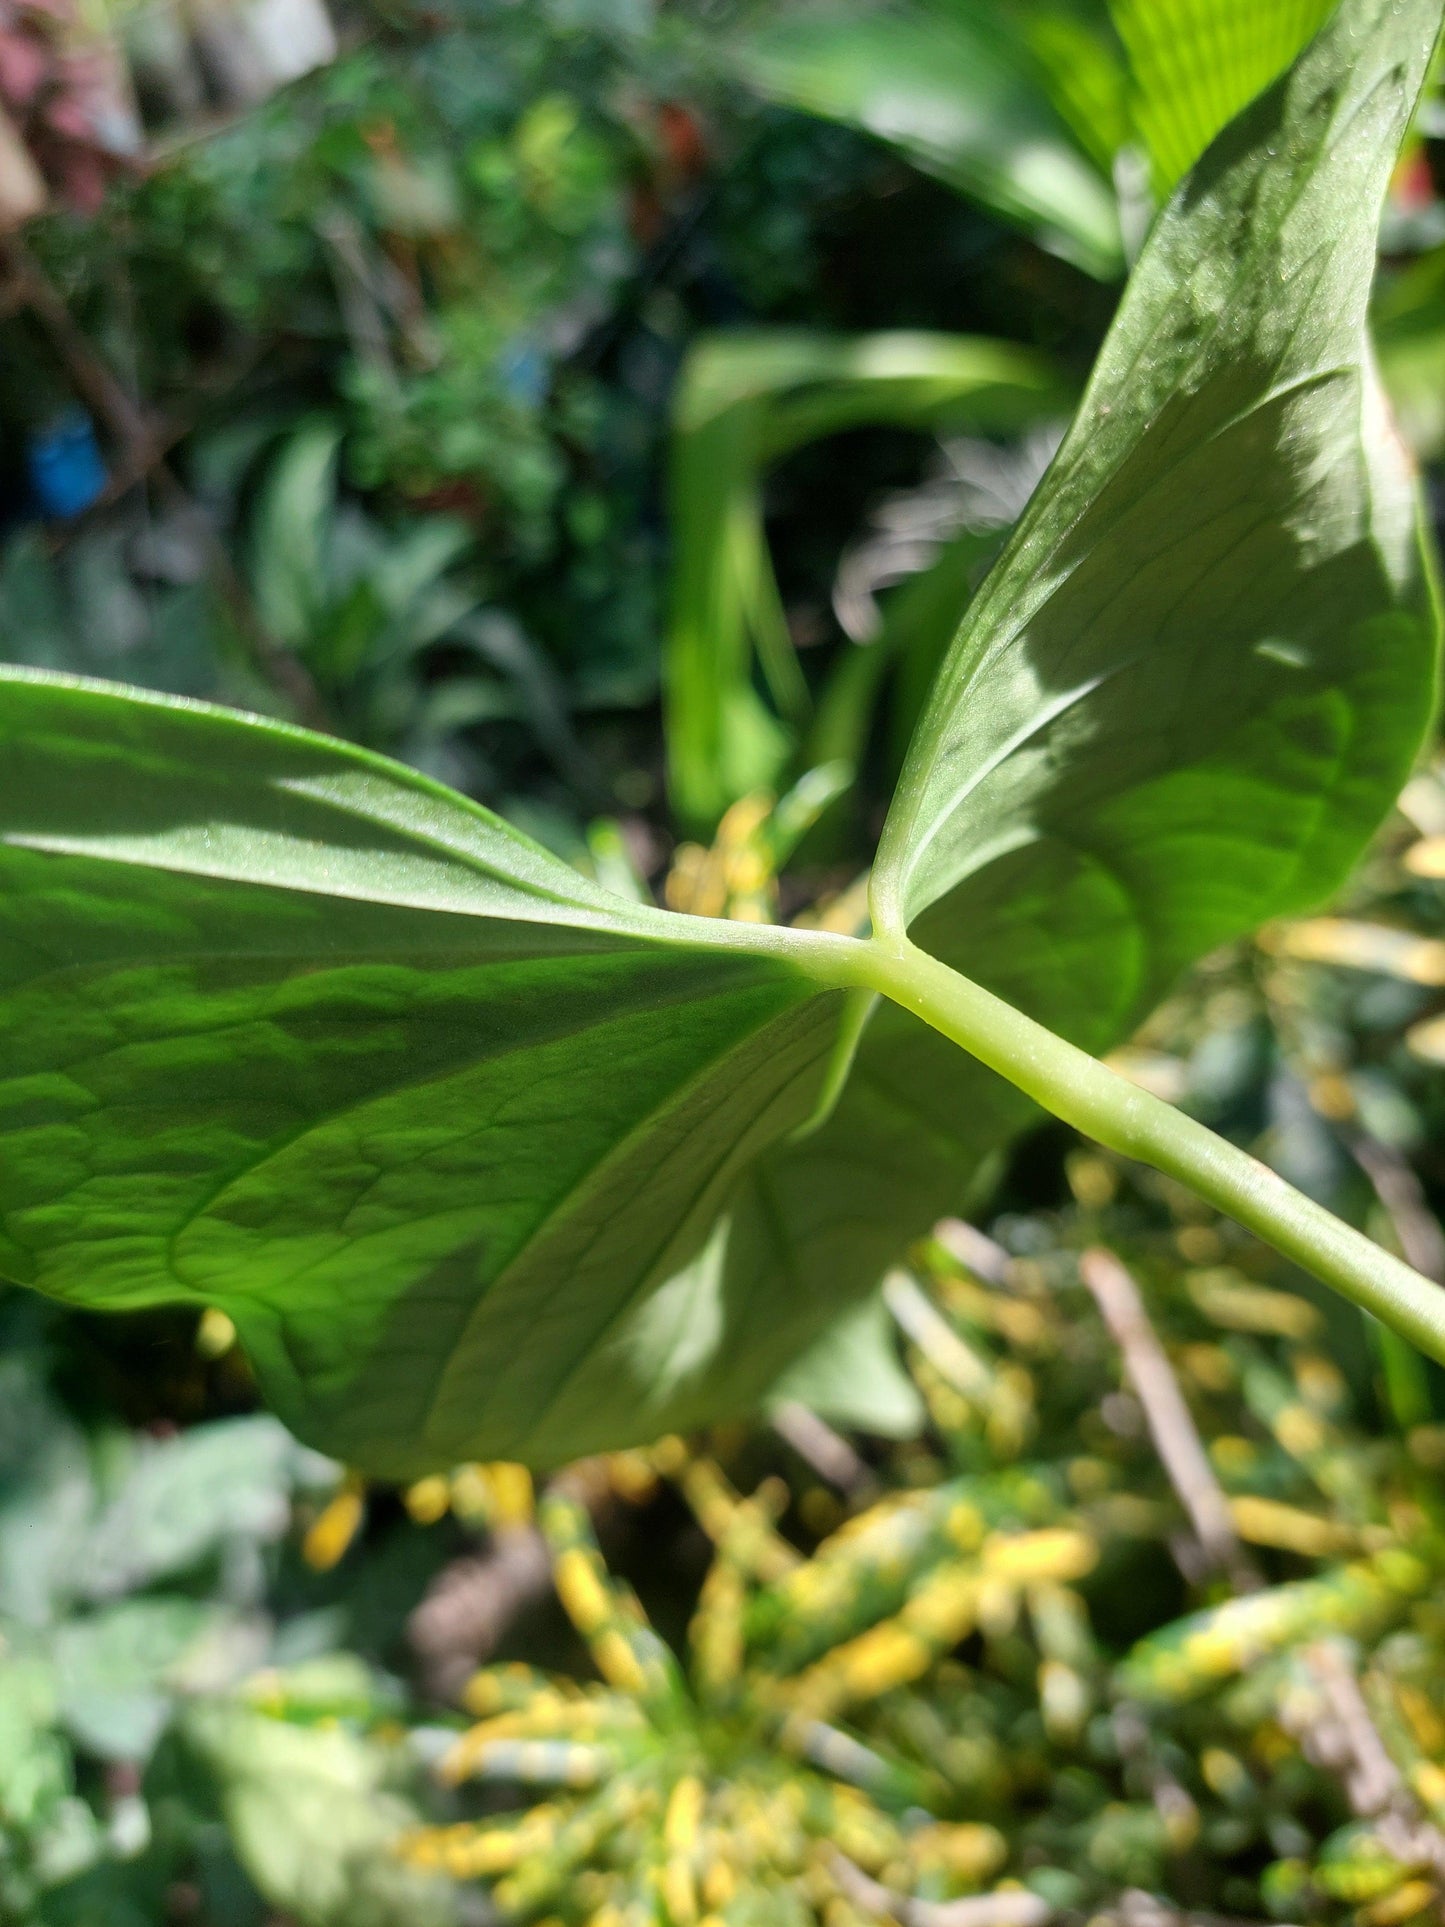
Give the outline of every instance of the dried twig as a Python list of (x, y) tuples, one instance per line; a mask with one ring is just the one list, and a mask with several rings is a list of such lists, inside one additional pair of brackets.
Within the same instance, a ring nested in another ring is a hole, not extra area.
[[(504, 1636), (521, 1614), (547, 1596), (552, 1587), (552, 1558), (543, 1536), (533, 1524), (495, 1529), (485, 1550), (450, 1562), (436, 1577), (407, 1621), (407, 1638), (422, 1664), (428, 1690), (440, 1699), (454, 1699), (473, 1671), (491, 1657)], [(584, 1459), (558, 1475), (550, 1487), (577, 1499), (596, 1516), (610, 1508), (612, 1493), (603, 1461)]]
[(472, 1672), (492, 1656), (504, 1635), (523, 1611), (545, 1597), (551, 1586), (551, 1560), (545, 1542), (535, 1527), (516, 1527), (497, 1533), (486, 1551), (452, 1561), (437, 1576), (407, 1621), (407, 1636), (421, 1663), (428, 1691), (442, 1700), (453, 1700)]
[(1259, 1927), (1256, 1923), (1210, 1913), (1175, 1909), (1154, 1895), (1140, 1889), (1127, 1889), (1112, 1905), (1093, 1917), (1098, 1923), (1117, 1923), (1117, 1927)]
[(808, 1407), (797, 1401), (786, 1401), (771, 1413), (772, 1428), (821, 1478), (854, 1503), (864, 1502), (880, 1490), (876, 1476), (851, 1444)]
[(1421, 1275), (1445, 1285), (1445, 1233), (1428, 1203), (1420, 1180), (1408, 1162), (1393, 1150), (1363, 1132), (1349, 1132), (1344, 1140), (1350, 1153), (1368, 1179), (1395, 1232), (1403, 1256)]
[(1339, 1777), (1353, 1813), (1372, 1822), (1374, 1831), (1384, 1849), (1405, 1866), (1428, 1866), (1439, 1876), (1445, 1875), (1445, 1835), (1425, 1817), (1389, 1753), (1370, 1712), (1346, 1649), (1337, 1641), (1321, 1640), (1307, 1650), (1304, 1661), (1320, 1695), (1318, 1701), (1282, 1705), (1282, 1723), (1299, 1738), (1305, 1757)]
[(993, 1375), (978, 1354), (964, 1341), (909, 1274), (897, 1269), (888, 1272), (883, 1284), (883, 1297), (888, 1310), (905, 1334), (941, 1376), (969, 1400), (985, 1399), (993, 1385)]
[(1209, 1563), (1225, 1573), (1238, 1591), (1256, 1590), (1261, 1582), (1236, 1533), (1227, 1500), (1210, 1463), (1180, 1387), (1130, 1274), (1111, 1252), (1095, 1246), (1080, 1257), (1080, 1273), (1122, 1353), (1127, 1374), (1140, 1401), (1156, 1449)]
[(1045, 1927), (1055, 1910), (1040, 1896), (1022, 1888), (1009, 1888), (948, 1902), (931, 1902), (896, 1893), (877, 1882), (836, 1849), (829, 1856), (829, 1870), (845, 1896), (866, 1912), (900, 1923), (900, 1927)]
[(1012, 1260), (1009, 1253), (995, 1241), (962, 1219), (950, 1217), (939, 1220), (933, 1228), (933, 1238), (950, 1256), (984, 1283), (996, 1287), (1008, 1285)]

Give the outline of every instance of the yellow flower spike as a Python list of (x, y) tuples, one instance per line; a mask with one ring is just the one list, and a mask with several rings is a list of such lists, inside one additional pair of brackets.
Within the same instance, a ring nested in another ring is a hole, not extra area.
[(688, 1640), (695, 1686), (703, 1699), (715, 1702), (729, 1693), (742, 1676), (745, 1657), (744, 1608), (747, 1594), (743, 1574), (726, 1553), (720, 1553), (708, 1570), (700, 1590), (697, 1607), (689, 1626)]
[(1328, 1434), (1317, 1414), (1300, 1402), (1284, 1406), (1274, 1417), (1272, 1428), (1279, 1443), (1286, 1452), (1298, 1459), (1306, 1459), (1321, 1451), (1328, 1442)]
[(451, 1488), (449, 1480), (444, 1475), (433, 1475), (416, 1482), (405, 1490), (403, 1497), (406, 1510), (414, 1522), (423, 1526), (435, 1523), (445, 1516), (451, 1507)]
[(672, 1855), (664, 1864), (660, 1877), (661, 1895), (672, 1927), (695, 1927), (698, 1920), (697, 1896), (691, 1867), (687, 1860)]
[(496, 1461), (485, 1468), (492, 1495), (492, 1523), (503, 1528), (530, 1525), (535, 1517), (535, 1495), (531, 1474), (527, 1467), (517, 1463)]
[(1006, 1580), (989, 1577), (981, 1581), (977, 1590), (975, 1618), (980, 1632), (991, 1641), (1005, 1639), (1014, 1631), (1019, 1619), (1021, 1600), (1018, 1588)]
[(1411, 1787), (1438, 1825), (1445, 1816), (1445, 1769), (1433, 1762), (1425, 1761), (1415, 1764), (1409, 1776)]
[(1400, 1927), (1433, 1907), (1437, 1898), (1437, 1889), (1429, 1879), (1417, 1878), (1405, 1882), (1393, 1892), (1359, 1909), (1354, 1917), (1359, 1927)]
[(237, 1329), (232, 1319), (218, 1307), (210, 1306), (202, 1314), (196, 1330), (194, 1345), (197, 1355), (208, 1362), (219, 1360), (230, 1352), (237, 1342)]
[(462, 1694), (462, 1704), (475, 1718), (484, 1719), (507, 1710), (523, 1710), (540, 1694), (549, 1694), (561, 1700), (574, 1701), (582, 1698), (582, 1692), (575, 1682), (563, 1677), (545, 1675), (522, 1662), (510, 1662), (481, 1670), (470, 1678)]
[(705, 847), (690, 841), (677, 846), (664, 886), (664, 902), (669, 909), (687, 914), (719, 915), (724, 905), (725, 892), (719, 866)]
[(738, 1891), (737, 1875), (729, 1862), (721, 1858), (713, 1858), (707, 1864), (701, 1883), (702, 1900), (711, 1915), (715, 1915), (730, 1903)]
[(365, 1518), (365, 1481), (357, 1474), (347, 1474), (339, 1490), (308, 1528), (302, 1543), (302, 1557), (315, 1572), (331, 1571), (341, 1560), (356, 1538)]
[(1395, 1695), (1416, 1742), (1427, 1755), (1438, 1758), (1445, 1750), (1445, 1720), (1427, 1695), (1417, 1687), (1406, 1683), (1397, 1683), (1394, 1687)]
[(1236, 1531), (1241, 1539), (1253, 1544), (1272, 1547), (1310, 1558), (1325, 1558), (1355, 1549), (1358, 1537), (1350, 1528), (1280, 1501), (1249, 1495), (1243, 1495), (1229, 1500), (1229, 1508)]
[(572, 1548), (560, 1554), (554, 1562), (553, 1577), (558, 1596), (570, 1620), (584, 1639), (591, 1639), (610, 1616), (611, 1607), (599, 1559), (580, 1548)]
[(1190, 1273), (1185, 1282), (1190, 1298), (1206, 1319), (1222, 1329), (1304, 1341), (1318, 1334), (1323, 1324), (1322, 1313), (1309, 1301), (1296, 1295), (1255, 1284), (1228, 1266)]
[(599, 1670), (608, 1683), (617, 1690), (640, 1698), (646, 1695), (651, 1684), (647, 1672), (624, 1635), (615, 1628), (608, 1628), (590, 1638), (590, 1646)]
[(1083, 1730), (1095, 1702), (1088, 1683), (1074, 1667), (1061, 1660), (1047, 1659), (1040, 1664), (1036, 1678), (1041, 1712), (1046, 1732), (1056, 1742), (1072, 1744)]
[(1296, 1385), (1305, 1403), (1322, 1414), (1333, 1415), (1345, 1404), (1348, 1397), (1348, 1383), (1337, 1365), (1331, 1360), (1317, 1353), (1309, 1352), (1296, 1355), (1292, 1364)]
[(431, 1828), (419, 1828), (405, 1832), (396, 1838), (392, 1849), (397, 1858), (421, 1871), (435, 1871), (441, 1868), (444, 1830)]
[(703, 1782), (695, 1775), (685, 1775), (676, 1782), (669, 1798), (664, 1821), (664, 1841), (670, 1853), (690, 1853), (695, 1849), (706, 1798)]
[(1086, 1576), (1098, 1561), (1098, 1546), (1091, 1536), (1077, 1529), (1061, 1527), (1014, 1535), (994, 1534), (986, 1541), (981, 1558), (988, 1575), (1021, 1586), (1047, 1581), (1067, 1582)]
[(985, 1537), (985, 1522), (976, 1507), (965, 1502), (959, 1502), (950, 1508), (945, 1525), (946, 1534), (951, 1544), (961, 1552), (974, 1552), (981, 1546)]
[(649, 1503), (658, 1491), (660, 1474), (648, 1453), (637, 1449), (607, 1455), (606, 1464), (608, 1482), (613, 1492), (627, 1504), (640, 1506)]
[(800, 1554), (774, 1530), (776, 1519), (788, 1503), (788, 1489), (780, 1480), (767, 1480), (750, 1499), (741, 1498), (713, 1460), (698, 1459), (685, 1466), (679, 1480), (686, 1500), (706, 1535), (719, 1547), (726, 1545), (732, 1557), (762, 1583), (774, 1583), (803, 1566)]
[(678, 1477), (693, 1455), (685, 1440), (674, 1434), (667, 1434), (655, 1442), (647, 1451), (647, 1456), (660, 1476), (671, 1478)]
[(487, 1523), (490, 1519), (492, 1500), (492, 1487), (485, 1468), (476, 1464), (465, 1464), (455, 1469), (450, 1478), (450, 1502), (458, 1517), (466, 1522)]
[(940, 1869), (966, 1885), (979, 1885), (993, 1877), (1006, 1862), (1008, 1854), (1007, 1842), (996, 1827), (979, 1822), (939, 1823), (922, 1826), (908, 1837), (911, 1856), (923, 1867)]

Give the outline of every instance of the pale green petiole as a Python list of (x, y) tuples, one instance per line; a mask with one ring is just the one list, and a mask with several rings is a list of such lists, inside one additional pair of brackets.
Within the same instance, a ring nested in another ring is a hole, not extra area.
[(1149, 1165), (1176, 1179), (1435, 1359), (1445, 1364), (1445, 1290), (1297, 1191), (1264, 1164), (900, 937), (876, 936), (868, 941), (828, 945), (829, 975), (887, 996), (1013, 1083), (1050, 1112), (1111, 1150)]

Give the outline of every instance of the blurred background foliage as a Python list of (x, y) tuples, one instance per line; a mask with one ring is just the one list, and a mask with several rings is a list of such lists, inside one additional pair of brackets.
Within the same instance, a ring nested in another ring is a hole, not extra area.
[[(1047, 464), (1157, 200), (1320, 22), (1326, 0), (337, 0), (13, 0), (0, 10), (0, 623), (7, 657), (265, 709), (397, 754), (501, 810), (612, 888), (704, 914), (858, 926), (873, 835), (939, 652)], [(806, 1379), (757, 1422), (564, 1471), (538, 1496), (518, 1467), (470, 1467), (398, 1494), (308, 1453), (260, 1410), (227, 1322), (160, 1313), (111, 1324), (0, 1290), (0, 1921), (27, 1927), (406, 1927), (506, 1919), (668, 1927), (1032, 1927), (1097, 1919), (1144, 1927), (1271, 1919), (1388, 1927), (1437, 1917), (1445, 1889), (1445, 1390), (1439, 1373), (1178, 1192), (1045, 1126), (890, 1275), (870, 1319), (837, 1342), (887, 1389), (902, 1438), (841, 1437), (806, 1402)], [(1207, 960), (1118, 1060), (1445, 1282), (1445, 777), (1429, 762), (1338, 904)], [(1445, 107), (1432, 89), (1394, 179), (1376, 305), (1380, 361), (1433, 504), (1445, 445)]]

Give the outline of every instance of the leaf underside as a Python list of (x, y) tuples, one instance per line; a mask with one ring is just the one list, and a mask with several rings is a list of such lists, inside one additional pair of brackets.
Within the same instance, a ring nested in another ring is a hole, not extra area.
[[(270, 1397), (297, 1428), (341, 1455), (399, 1473), (472, 1455), (546, 1456), (637, 1431), (648, 1380), (637, 1351), (671, 1343), (665, 1294), (628, 1331), (633, 1378), (608, 1360), (617, 1320), (700, 1248), (735, 1169), (807, 1114), (834, 1039), (837, 1000), (776, 959), (657, 939), (668, 919), (615, 902), (475, 808), (344, 746), (211, 711), (38, 678), (11, 678), (0, 704), (6, 842), (0, 868), (2, 1266), (8, 1275), (79, 1303), (119, 1309), (183, 1296), (232, 1313)], [(703, 1288), (688, 1286), (686, 1316), (702, 1311)]]
[[(895, 1008), (877, 1010), (828, 1121), (799, 1138), (828, 1075), (845, 999), (808, 975), (808, 944), (613, 901), (475, 806), (365, 752), (225, 713), (19, 671), (0, 681), (0, 1270), (78, 1304), (220, 1303), (236, 1320), (269, 1398), (303, 1436), (359, 1464), (397, 1477), (466, 1457), (555, 1461), (750, 1407), (943, 1208), (1028, 1114), (1019, 1096)], [(1096, 1050), (1124, 1034), (1190, 957), (1333, 886), (1393, 797), (1429, 719), (1436, 650), (1408, 476), (1369, 377), (1363, 323), (1379, 205), (1439, 21), (1439, 0), (1347, 0), (1329, 30), (1187, 178), (1144, 252), (1071, 437), (950, 652), (911, 753), (881, 851), (874, 912), (1051, 1026)]]

